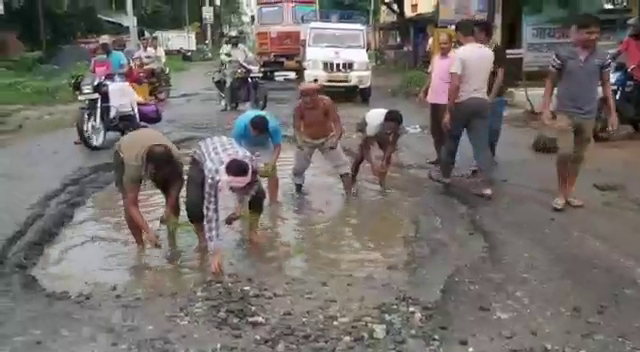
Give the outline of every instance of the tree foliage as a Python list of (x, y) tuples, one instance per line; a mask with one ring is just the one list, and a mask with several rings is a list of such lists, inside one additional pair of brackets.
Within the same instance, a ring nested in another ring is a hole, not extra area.
[[(83, 7), (66, 11), (58, 10), (45, 1), (43, 1), (44, 31), (48, 49), (54, 50), (61, 45), (67, 44), (77, 37), (81, 37), (89, 35), (96, 35), (104, 33), (105, 29), (103, 22), (97, 17), (97, 13), (93, 7)], [(15, 29), (18, 33), (18, 37), (28, 49), (36, 50), (42, 47), (42, 42), (40, 34), (38, 11), (38, 0), (26, 0), (23, 5), (15, 8), (10, 6), (6, 6), (5, 23), (3, 25)]]

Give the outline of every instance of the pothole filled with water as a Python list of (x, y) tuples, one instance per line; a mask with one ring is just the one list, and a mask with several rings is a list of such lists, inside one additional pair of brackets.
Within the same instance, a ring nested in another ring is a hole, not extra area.
[[(410, 217), (413, 200), (403, 191), (382, 193), (373, 178), (365, 170), (359, 182), (359, 196), (346, 202), (339, 178), (318, 152), (315, 156), (312, 165), (307, 172), (305, 187), (307, 195), (299, 196), (294, 194), (291, 179), (294, 147), (284, 146), (278, 165), (280, 181), (280, 205), (266, 207), (259, 226), (266, 239), (259, 247), (247, 246), (242, 224), (222, 228), (221, 244), (225, 249), (225, 269), (229, 272), (242, 272), (261, 277), (277, 276), (310, 277), (317, 275), (339, 276), (344, 275), (360, 277), (386, 273), (387, 267), (401, 263), (406, 258), (405, 237), (413, 228)], [(45, 251), (33, 273), (45, 288), (52, 291), (67, 291), (71, 293), (111, 290), (117, 287), (132, 287), (138, 289), (159, 291), (187, 289), (208, 276), (208, 257), (196, 252), (197, 239), (187, 220), (183, 205), (179, 229), (174, 242), (168, 239), (160, 220), (164, 210), (164, 199), (160, 192), (150, 185), (144, 185), (139, 198), (140, 208), (145, 218), (161, 238), (163, 248), (139, 251), (124, 221), (121, 198), (115, 186), (111, 185), (88, 200), (87, 204), (77, 210), (72, 221)], [(225, 216), (233, 210), (235, 198), (227, 190), (221, 195), (221, 216)]]

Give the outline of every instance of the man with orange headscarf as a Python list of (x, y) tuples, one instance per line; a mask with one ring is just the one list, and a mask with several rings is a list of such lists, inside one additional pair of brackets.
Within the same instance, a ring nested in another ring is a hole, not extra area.
[(350, 171), (350, 162), (341, 147), (339, 142), (343, 134), (343, 127), (335, 105), (329, 97), (320, 94), (320, 85), (305, 83), (300, 86), (300, 100), (294, 110), (294, 128), (297, 147), (294, 166), (292, 172), (296, 193), (302, 193), (305, 173), (310, 165), (313, 154), (318, 150), (339, 174), (346, 194), (351, 194), (352, 183)]

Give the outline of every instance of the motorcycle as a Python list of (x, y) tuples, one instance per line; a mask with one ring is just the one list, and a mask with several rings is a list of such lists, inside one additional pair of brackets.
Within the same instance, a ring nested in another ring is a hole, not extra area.
[[(240, 65), (231, 84), (231, 89), (232, 95), (230, 108), (234, 110), (238, 109), (240, 103), (250, 103), (253, 109), (263, 110), (267, 107), (268, 101), (268, 94), (261, 80), (262, 74), (259, 67), (255, 67), (239, 61)], [(226, 81), (223, 67), (221, 67), (211, 80), (218, 90), (222, 100), (226, 99), (225, 92)]]
[(78, 101), (83, 103), (76, 121), (76, 129), (79, 139), (86, 148), (93, 150), (99, 150), (105, 148), (107, 132), (118, 132), (122, 136), (142, 126), (140, 122), (144, 122), (148, 124), (154, 124), (161, 121), (161, 112), (155, 104), (140, 104), (134, 103), (123, 105), (113, 106), (110, 102), (109, 86), (127, 85), (127, 89), (132, 89), (122, 75), (117, 74), (99, 77), (92, 74), (84, 76), (77, 76), (73, 78), (72, 87), (77, 96)]
[[(631, 125), (636, 132), (640, 132), (640, 83), (636, 82), (632, 76), (631, 72), (636, 66), (627, 67), (625, 63), (621, 62), (616, 62), (610, 73), (610, 79), (614, 101), (620, 125)], [(601, 97), (598, 102), (598, 112), (596, 116), (596, 121), (593, 133), (594, 140), (598, 142), (607, 140), (611, 137), (608, 128), (609, 109), (605, 98)]]

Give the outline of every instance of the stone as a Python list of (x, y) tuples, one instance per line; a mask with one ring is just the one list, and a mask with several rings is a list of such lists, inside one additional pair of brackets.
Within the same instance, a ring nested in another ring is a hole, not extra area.
[(265, 318), (264, 318), (261, 316), (252, 316), (254, 317), (249, 317), (247, 320), (248, 323), (252, 325), (264, 325), (266, 322)]
[(373, 338), (378, 339), (383, 339), (385, 338), (387, 333), (386, 329), (386, 325), (382, 324), (372, 324), (371, 326), (373, 330)]
[(509, 340), (515, 337), (516, 334), (512, 331), (508, 330), (504, 330), (502, 331), (501, 331), (500, 335), (504, 338)]

